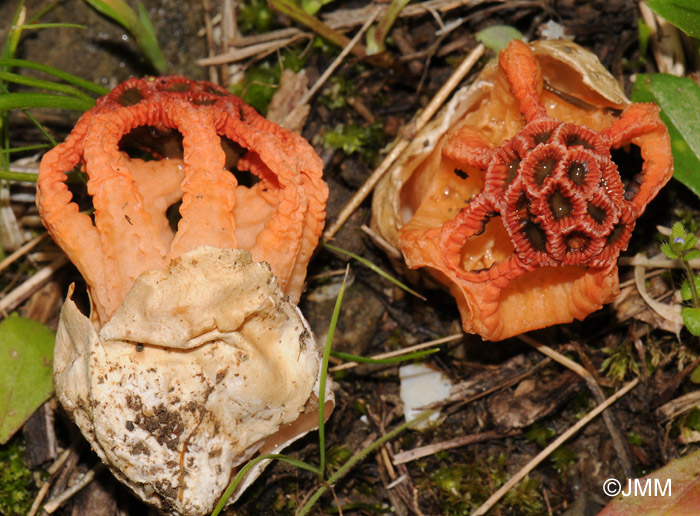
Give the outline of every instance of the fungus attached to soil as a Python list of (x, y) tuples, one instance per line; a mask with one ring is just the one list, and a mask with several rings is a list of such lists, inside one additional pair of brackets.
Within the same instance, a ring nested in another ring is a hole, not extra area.
[[(409, 268), (425, 268), (438, 281), (446, 285), (458, 301), (464, 329), (494, 341), (537, 328), (583, 318), (618, 296), (617, 257), (627, 246), (637, 218), (673, 173), (669, 136), (654, 104), (630, 104), (605, 70), (593, 56), (571, 42), (541, 42), (531, 47), (515, 39), (500, 54), (498, 67), (486, 67), (480, 79), (463, 98), (464, 106), (454, 102), (445, 113), (453, 123), (437, 120), (426, 136), (418, 138), (428, 150), (416, 150), (380, 185), (373, 206), (375, 226), (385, 238), (400, 249)], [(623, 179), (609, 151), (627, 146), (638, 146), (644, 164), (635, 176)]]
[[(323, 228), (327, 195), (320, 159), (304, 139), (267, 121), (239, 99), (213, 84), (175, 77), (132, 79), (117, 87), (81, 118), (66, 141), (47, 153), (41, 163), (38, 186), (38, 205), (46, 227), (86, 279), (92, 305), (90, 318), (83, 315), (72, 300), (72, 286), (61, 313), (55, 349), (54, 369), (57, 397), (111, 471), (144, 500), (168, 514), (194, 516), (209, 514), (237, 470), (257, 454), (277, 452), (318, 426), (321, 351), (297, 306), (308, 263)], [(95, 215), (81, 213), (65, 183), (66, 173), (78, 164), (87, 175)], [(254, 467), (229, 502), (233, 502), (265, 467), (265, 460)], [(325, 414), (328, 418), (335, 402), (327, 385)]]

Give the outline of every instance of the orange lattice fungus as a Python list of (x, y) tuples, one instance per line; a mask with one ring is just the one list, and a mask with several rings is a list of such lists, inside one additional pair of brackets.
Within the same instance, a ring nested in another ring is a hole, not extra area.
[[(322, 351), (296, 304), (303, 285), (307, 265), (322, 230), (327, 190), (321, 176), (322, 162), (305, 140), (267, 121), (239, 99), (213, 84), (173, 77), (128, 80), (102, 99), (82, 117), (66, 141), (47, 153), (40, 164), (38, 203), (45, 225), (86, 279), (93, 305), (92, 318), (83, 315), (68, 293), (59, 321), (53, 363), (57, 398), (101, 459), (119, 479), (145, 501), (170, 516), (202, 516), (210, 514), (236, 473), (259, 454), (277, 453), (319, 425), (321, 397), (327, 419), (335, 406), (330, 381), (321, 393)], [(88, 193), (92, 196), (95, 217), (81, 213), (65, 183), (66, 173), (78, 164), (86, 172)], [(228, 503), (233, 503), (270, 461), (256, 461)]]
[[(138, 275), (145, 271), (161, 269), (175, 257), (201, 246), (250, 250), (254, 261), (269, 263), (284, 293), (295, 303), (302, 291), (306, 268), (325, 221), (325, 204), (328, 192), (322, 177), (322, 162), (306, 140), (264, 119), (252, 108), (222, 88), (203, 81), (191, 81), (175, 76), (128, 80), (97, 101), (97, 106), (84, 114), (66, 141), (46, 154), (41, 163), (38, 185), (38, 206), (47, 229), (86, 279), (100, 324), (104, 324), (116, 310)], [(65, 183), (66, 173), (79, 164), (88, 175), (88, 190), (94, 205), (94, 219), (80, 211)], [(156, 159), (148, 161), (129, 156), (122, 148), (125, 143), (147, 149)], [(166, 211), (179, 201), (181, 219), (173, 232)], [(238, 150), (239, 157), (234, 170), (227, 169), (227, 156), (222, 143)], [(245, 185), (236, 178), (243, 170), (255, 176), (257, 183)]]
[[(637, 218), (673, 173), (669, 136), (654, 104), (630, 104), (621, 93), (601, 94), (587, 77), (609, 88), (614, 82), (598, 62), (587, 57), (584, 65), (571, 64), (573, 55), (586, 52), (571, 43), (541, 43), (532, 48), (516, 39), (501, 52), (497, 68), (487, 68), (475, 87), (487, 92), (472, 99), (472, 103), (436, 143), (432, 152), (406, 161), (409, 172), (398, 172), (399, 192), (395, 194), (397, 229), (392, 242), (400, 249), (409, 268), (426, 268), (436, 280), (446, 285), (458, 301), (464, 329), (494, 341), (537, 328), (583, 318), (618, 296), (617, 257), (627, 246)], [(630, 144), (639, 147), (643, 164), (637, 174), (623, 182), (610, 151)], [(392, 198), (380, 195), (380, 202), (391, 204)], [(386, 181), (397, 183), (397, 176)]]

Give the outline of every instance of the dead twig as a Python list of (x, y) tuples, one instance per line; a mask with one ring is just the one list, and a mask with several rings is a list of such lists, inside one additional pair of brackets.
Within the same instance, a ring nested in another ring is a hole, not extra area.
[(646, 290), (646, 282), (644, 281), (645, 271), (644, 266), (637, 265), (634, 269), (634, 277), (638, 292), (642, 298), (651, 309), (663, 319), (668, 322), (671, 330), (678, 336), (684, 324), (681, 314), (681, 307), (678, 303), (672, 304), (662, 303), (652, 298)]
[(628, 383), (618, 391), (590, 412), (551, 443), (519, 471), (514, 475), (471, 515), (474, 516), (483, 516), (513, 487), (519, 482), (552, 453), (557, 448), (615, 402), (639, 384), (639, 379), (637, 378)]
[(403, 258), (401, 252), (392, 245), (381, 236), (366, 225), (364, 223), (360, 228), (363, 232), (367, 234), (375, 243), (377, 245), (392, 258), (401, 259)]
[(313, 96), (321, 87), (340, 65), (345, 57), (354, 49), (359, 42), (362, 36), (379, 14), (379, 10), (375, 9), (360, 29), (350, 41), (346, 45), (338, 56), (300, 100), (300, 104), (307, 104)]
[(261, 43), (241, 48), (239, 47), (233, 48), (226, 52), (212, 57), (203, 58), (196, 61), (196, 64), (203, 66), (209, 66), (226, 64), (244, 60), (262, 53), (269, 53), (280, 49), (300, 39), (311, 38), (310, 34), (301, 32), (288, 38), (275, 40)]
[[(464, 335), (460, 333), (416, 345), (390, 352), (383, 353), (372, 356), (369, 358), (376, 359), (381, 359), (394, 357), (403, 355), (441, 344), (461, 339)], [(330, 368), (329, 367), (329, 372), (334, 372), (348, 369), (356, 367), (361, 364), (354, 362), (346, 362), (346, 363)]]
[(92, 482), (97, 475), (103, 471), (106, 467), (104, 463), (100, 462), (83, 475), (70, 487), (50, 501), (44, 506), (43, 510), (49, 514), (54, 512), (64, 503), (72, 497), (91, 482)]
[[(410, 4), (403, 8), (399, 16), (401, 18), (422, 16), (431, 9), (433, 9), (438, 12), (445, 12), (467, 6), (475, 6), (486, 2), (489, 0), (428, 0), (430, 1), (413, 4)], [(355, 9), (338, 9), (323, 16), (324, 21), (331, 27), (337, 29), (345, 29), (362, 24), (369, 12), (369, 6)], [(388, 3), (381, 6), (382, 14), (388, 9)], [(511, 0), (499, 0), (499, 3), (505, 3)]]
[(518, 429), (503, 433), (499, 433), (493, 430), (481, 433), (457, 437), (452, 439), (419, 447), (406, 451), (395, 454), (393, 461), (394, 465), (404, 464), (439, 452), (468, 445), (506, 437), (516, 436), (521, 434), (523, 430)]
[(392, 149), (379, 166), (371, 175), (341, 210), (336, 220), (323, 234), (323, 240), (327, 241), (333, 237), (352, 214), (371, 192), (379, 181), (408, 146), (416, 134), (427, 124), (443, 103), (483, 54), (485, 49), (483, 45), (479, 44), (469, 54), (437, 93), (426, 107), (408, 126), (410, 130), (403, 132), (409, 134), (402, 134)]
[[(545, 358), (522, 373), (511, 377), (487, 389), (482, 390), (479, 392), (470, 396), (465, 399), (463, 392), (460, 392), (464, 382), (456, 385), (452, 387), (450, 396), (444, 400), (420, 408), (426, 409), (439, 408), (452, 403), (456, 403), (448, 409), (450, 412), (454, 412), (458, 409), (477, 400), (495, 392), (506, 389), (533, 375), (537, 371), (551, 362), (551, 359)], [(473, 383), (469, 381), (465, 383)]]
[(20, 258), (26, 254), (37, 245), (41, 242), (47, 237), (48, 233), (43, 233), (23, 245), (0, 262), (0, 272), (6, 268)]
[[(348, 46), (349, 42), (348, 38), (342, 34), (315, 17), (310, 15), (300, 7), (295, 4), (290, 0), (269, 0), (270, 7), (300, 23), (307, 27), (323, 38), (334, 43), (339, 46), (344, 48)], [(364, 45), (353, 45), (351, 50), (353, 54), (360, 58), (364, 58), (368, 57)]]
[[(205, 30), (204, 34), (206, 37), (208, 53), (209, 59), (215, 55), (214, 45), (215, 47), (213, 32), (213, 22), (209, 13), (211, 9), (210, 0), (203, 0), (204, 14)], [(210, 83), (219, 84), (216, 70), (212, 65), (208, 69)]]
[(32, 294), (36, 290), (42, 286), (45, 282), (49, 280), (54, 273), (68, 263), (68, 259), (63, 254), (47, 266), (42, 268), (23, 283), (17, 287), (0, 300), (0, 314), (6, 314), (15, 308)]
[(48, 493), (53, 478), (56, 474), (65, 464), (71, 454), (75, 452), (73, 447), (69, 447), (63, 451), (49, 468), (47, 472), (50, 478), (43, 483), (27, 515), (28, 516), (34, 516), (37, 512), (43, 500)]
[[(598, 403), (604, 403), (605, 396), (595, 377), (584, 367), (551, 348), (526, 335), (520, 335), (519, 339), (533, 347), (540, 352), (566, 367), (584, 379), (589, 389)], [(634, 476), (634, 472), (630, 455), (624, 438), (619, 430), (619, 426), (613, 418), (612, 414), (606, 412), (603, 416), (604, 420), (624, 473), (626, 477), (630, 478)]]
[[(640, 266), (652, 268), (663, 268), (668, 269), (683, 268), (684, 266), (680, 260), (674, 260), (663, 257), (665, 255), (661, 255), (651, 258), (647, 258), (640, 254), (638, 254), (633, 257), (620, 257), (618, 262), (620, 266)], [(700, 258), (688, 261), (692, 269), (700, 269)]]
[(289, 27), (259, 34), (255, 34), (248, 36), (237, 37), (230, 42), (230, 46), (243, 47), (255, 44), (288, 38), (302, 33), (300, 29), (293, 27)]

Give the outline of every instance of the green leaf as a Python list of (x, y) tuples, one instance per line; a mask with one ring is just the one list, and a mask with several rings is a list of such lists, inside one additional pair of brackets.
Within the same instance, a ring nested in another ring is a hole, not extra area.
[(12, 315), (0, 322), (0, 444), (4, 444), (22, 425), (37, 408), (50, 397), (53, 390), (53, 369), (52, 365), (55, 334), (40, 322), (34, 320)]
[(698, 120), (700, 120), (700, 88), (692, 79), (662, 74), (639, 74), (633, 88), (631, 97), (634, 102), (653, 102), (661, 106), (661, 118), (667, 126), (670, 134), (674, 161), (674, 177), (700, 197), (700, 131), (698, 131)]
[(687, 252), (684, 258), (686, 261), (690, 261), (695, 259), (700, 258), (700, 250), (696, 249), (694, 249)]
[(694, 406), (686, 415), (684, 419), (684, 426), (696, 431), (700, 430), (700, 408)]
[(639, 49), (639, 53), (642, 58), (646, 55), (650, 38), (652, 34), (652, 28), (644, 22), (643, 18), (639, 17), (637, 20), (638, 24), (638, 33)]
[(686, 233), (686, 231), (684, 227), (682, 222), (678, 221), (673, 224), (671, 234), (671, 238), (674, 240), (678, 238), (682, 238), (685, 239)]
[(513, 27), (505, 25), (494, 25), (475, 33), (476, 40), (491, 50), (498, 52), (505, 48), (510, 41), (514, 39), (523, 39), (524, 37), (522, 33)]
[(561, 472), (565, 471), (567, 467), (575, 462), (578, 458), (577, 454), (572, 450), (565, 446), (561, 446), (551, 453), (550, 459), (557, 471)]
[(529, 428), (525, 434), (526, 441), (537, 443), (540, 447), (544, 448), (549, 440), (556, 435), (556, 431), (554, 429), (543, 426), (537, 423), (535, 423)]
[(333, 0), (301, 0), (301, 5), (302, 9), (312, 16), (316, 14), (323, 6), (331, 2)]
[(689, 378), (692, 383), (696, 384), (700, 384), (700, 366), (699, 366), (694, 369)]
[(660, 248), (664, 255), (671, 259), (678, 259), (679, 257), (675, 251), (672, 248), (669, 243), (665, 242), (660, 245)]
[[(687, 278), (682, 283), (680, 291), (682, 299), (686, 301), (692, 300), (692, 291), (690, 287), (690, 284)], [(700, 276), (694, 275), (696, 290), (700, 293)]]
[(138, 14), (123, 0), (86, 0), (86, 2), (98, 11), (120, 24), (133, 35), (140, 50), (155, 69), (160, 73), (165, 73), (167, 66), (165, 59), (159, 46), (154, 30), (147, 12), (145, 8), (142, 4), (138, 4)]
[(696, 0), (647, 0), (647, 5), (657, 14), (692, 37), (696, 38), (700, 38), (700, 3)]
[(700, 308), (683, 307), (681, 311), (681, 315), (683, 319), (684, 323), (686, 327), (690, 332), (692, 334), (696, 336), (700, 336)]

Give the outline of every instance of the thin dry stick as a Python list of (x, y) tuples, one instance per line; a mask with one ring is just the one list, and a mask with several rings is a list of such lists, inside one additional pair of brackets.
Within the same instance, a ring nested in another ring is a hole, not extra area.
[[(650, 272), (645, 273), (643, 278), (645, 281), (653, 277), (664, 274), (666, 271), (663, 269), (657, 269)], [(621, 290), (627, 287), (631, 286), (636, 285), (636, 279), (631, 279), (620, 283), (619, 287)]]
[(373, 239), (378, 246), (379, 246), (393, 258), (402, 259), (402, 253), (386, 240), (366, 225), (363, 224), (360, 229)]
[[(215, 47), (213, 32), (213, 25), (209, 13), (211, 9), (210, 0), (203, 0), (205, 28), (206, 41), (207, 43), (208, 57), (212, 58), (215, 54), (214, 45)], [(219, 84), (216, 69), (212, 66), (208, 67), (209, 79), (211, 83)]]
[(403, 135), (378, 167), (342, 209), (336, 220), (323, 234), (324, 241), (331, 239), (374, 188), (378, 182), (389, 169), (394, 162), (408, 146), (413, 136), (421, 130), (433, 116), (451, 93), (468, 73), (484, 52), (484, 46), (480, 44), (473, 49), (416, 119), (408, 125), (412, 128), (410, 136)]
[(525, 466), (512, 477), (472, 514), (472, 516), (481, 516), (487, 513), (506, 493), (526, 476), (556, 449), (612, 404), (632, 389), (639, 383), (639, 379), (635, 378), (580, 420), (544, 449)]
[[(373, 359), (381, 359), (394, 357), (403, 355), (441, 344), (461, 339), (464, 335), (460, 333), (416, 345), (409, 347), (400, 349), (395, 351), (378, 354), (371, 357)], [(346, 363), (330, 368), (329, 367), (329, 372), (333, 372), (353, 368), (361, 364), (355, 362), (346, 362)]]
[(44, 506), (43, 510), (50, 514), (57, 510), (60, 506), (86, 486), (100, 473), (106, 468), (105, 463), (100, 462), (88, 471), (76, 481), (73, 485), (51, 500)]
[(254, 34), (254, 35), (238, 37), (230, 42), (233, 46), (241, 48), (254, 44), (276, 40), (285, 38), (299, 34), (302, 32), (300, 29), (293, 27), (281, 29), (260, 34)]
[(41, 269), (27, 280), (9, 293), (4, 298), (0, 299), (0, 314), (5, 314), (12, 310), (39, 288), (58, 270), (65, 265), (68, 261), (66, 257), (62, 255), (47, 266)]
[[(399, 18), (414, 17), (422, 16), (431, 9), (442, 13), (458, 8), (467, 6), (472, 7), (488, 2), (485, 0), (430, 0), (422, 3), (414, 3), (406, 6), (399, 14)], [(367, 6), (354, 9), (337, 9), (326, 14), (322, 17), (326, 23), (333, 28), (338, 29), (349, 28), (361, 24), (367, 14)], [(382, 15), (388, 10), (389, 3), (382, 4)], [(508, 2), (512, 3), (514, 0), (497, 0), (499, 4)], [(492, 3), (492, 0), (487, 0)]]
[(355, 46), (360, 40), (362, 36), (374, 21), (380, 12), (380, 9), (375, 9), (360, 29), (345, 47), (329, 67), (324, 72), (322, 75), (306, 93), (298, 103), (302, 105), (308, 103), (313, 96), (340, 65), (345, 57), (350, 53)]
[(522, 334), (517, 336), (518, 338), (529, 345), (535, 348), (536, 350), (568, 368), (578, 375), (585, 379), (591, 376), (589, 372), (582, 366), (576, 362), (570, 359), (546, 345), (526, 335)]
[[(602, 403), (605, 399), (605, 395), (594, 377), (589, 371), (579, 364), (573, 361), (546, 345), (526, 335), (519, 335), (518, 338), (536, 349), (541, 353), (549, 357), (568, 368), (584, 379), (589, 389), (598, 403)], [(603, 417), (624, 473), (628, 478), (633, 476), (634, 472), (632, 462), (625, 440), (611, 414), (605, 413)]]
[(393, 461), (394, 465), (398, 465), (413, 461), (443, 451), (476, 443), (518, 435), (523, 432), (519, 430), (512, 430), (506, 433), (499, 433), (493, 430), (481, 433), (462, 436), (445, 441), (415, 448), (410, 450), (395, 454)]
[(450, 404), (455, 403), (449, 410), (453, 412), (462, 407), (488, 395), (494, 392), (508, 388), (531, 376), (540, 369), (551, 362), (551, 358), (545, 358), (521, 374), (511, 377), (488, 389), (479, 392), (465, 399), (460, 391), (461, 383), (452, 387), (449, 397), (443, 400), (435, 402), (419, 408), (424, 410), (427, 409), (439, 408)]
[[(221, 53), (226, 53), (230, 48), (230, 41), (237, 36), (238, 30), (236, 21), (235, 8), (233, 0), (224, 0), (221, 7), (222, 13)], [(220, 75), (222, 84), (229, 84), (229, 67), (223, 63), (220, 68)]]
[(4, 259), (0, 263), (0, 272), (6, 268), (19, 258), (26, 254), (28, 252), (47, 237), (48, 233), (43, 233), (25, 244), (9, 255)]
[(309, 37), (307, 33), (299, 33), (297, 35), (284, 39), (251, 45), (243, 48), (234, 48), (225, 53), (214, 56), (196, 60), (196, 65), (203, 66), (219, 65), (236, 62), (254, 56), (263, 52), (268, 52), (277, 50), (286, 46), (297, 40)]
[[(683, 263), (679, 260), (674, 260), (664, 257), (664, 255), (658, 255), (657, 257), (647, 258), (638, 254), (633, 257), (619, 257), (619, 265), (624, 266), (639, 266), (659, 268), (683, 268)], [(689, 261), (690, 266), (695, 269), (700, 269), (700, 258)]]
[(42, 485), (33, 503), (27, 516), (34, 516), (37, 512), (42, 502), (49, 490), (53, 476), (63, 467), (71, 453), (74, 452), (73, 447), (69, 447), (64, 450), (49, 468), (47, 472), (49, 476), (49, 480), (45, 481)]

